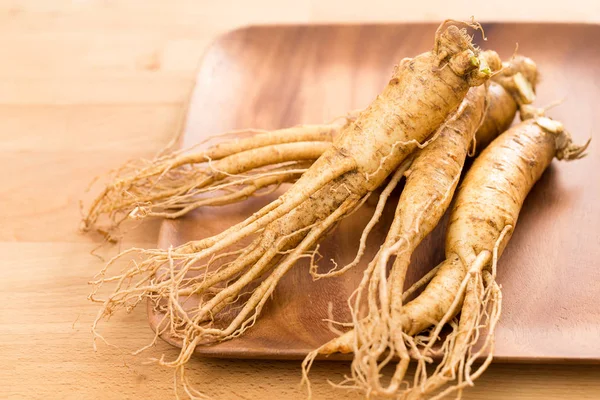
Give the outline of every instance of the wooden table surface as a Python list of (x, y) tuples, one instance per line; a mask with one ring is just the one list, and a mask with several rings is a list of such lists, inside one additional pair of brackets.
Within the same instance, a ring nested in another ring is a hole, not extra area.
[[(257, 0), (245, 7), (242, 0), (206, 1), (86, 1), (0, 1), (0, 251), (3, 256), (0, 272), (0, 398), (114, 399), (129, 398), (173, 398), (171, 371), (144, 363), (148, 357), (164, 354), (171, 358), (178, 353), (162, 342), (142, 356), (134, 357), (128, 353), (148, 343), (152, 337), (143, 307), (128, 315), (116, 315), (101, 331), (118, 348), (101, 345), (93, 352), (90, 325), (98, 308), (86, 300), (89, 279), (104, 263), (89, 253), (99, 244), (98, 238), (78, 234), (79, 202), (91, 178), (119, 165), (130, 158), (151, 156), (174, 136), (194, 81), (197, 63), (205, 47), (220, 33), (246, 24), (295, 22), (440, 20), (449, 17), (467, 17), (473, 14), (483, 20), (531, 20), (533, 5), (523, 9), (519, 0), (490, 3), (454, 2), (441, 1), (404, 3), (379, 0), (361, 1), (294, 1)], [(591, 399), (600, 398), (600, 366), (494, 365), (465, 397), (473, 399)], [(198, 387), (218, 399), (301, 398), (298, 362), (278, 362), (193, 359), (189, 367), (189, 377)], [(594, 0), (571, 0), (568, 8), (539, 1), (534, 19), (600, 22), (600, 3)], [(313, 375), (316, 398), (357, 398), (330, 388), (324, 379), (341, 377), (348, 365), (326, 362), (315, 365)], [(121, 246), (155, 246), (157, 222), (129, 235)], [(108, 257), (119, 249), (103, 248), (100, 253)]]

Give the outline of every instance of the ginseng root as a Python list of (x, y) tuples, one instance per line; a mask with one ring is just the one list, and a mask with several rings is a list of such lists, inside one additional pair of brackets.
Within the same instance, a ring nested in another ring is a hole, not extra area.
[[(444, 356), (431, 377), (427, 375), (426, 357), (419, 359), (414, 387), (409, 392), (409, 399), (434, 395), (441, 397), (470, 385), (483, 373), (493, 358), (494, 329), (501, 312), (501, 291), (495, 280), (497, 261), (512, 236), (524, 199), (555, 156), (559, 160), (574, 160), (583, 157), (589, 142), (583, 146), (574, 145), (569, 134), (560, 123), (545, 117), (539, 117), (521, 123), (504, 133), (489, 146), (473, 164), (459, 190), (450, 218), (446, 241), (446, 260), (423, 293), (405, 306), (401, 316), (409, 334), (414, 335), (426, 328), (435, 320), (435, 326), (424, 341), (423, 354), (428, 355), (439, 338), (442, 327), (460, 311), (459, 321), (452, 324), (454, 331), (447, 336), (442, 346)], [(473, 371), (473, 363), (483, 357), (483, 363)], [(441, 291), (448, 301), (438, 302)], [(452, 381), (458, 381), (444, 390), (438, 391)], [(438, 299), (436, 305), (430, 303), (433, 298)], [(473, 347), (479, 342), (477, 352)]]
[(124, 254), (138, 253), (141, 259), (115, 275), (108, 275), (109, 264), (94, 281), (95, 290), (107, 281), (117, 281), (117, 288), (102, 303), (94, 328), (99, 320), (121, 308), (131, 309), (141, 301), (149, 299), (157, 309), (165, 313), (165, 333), (182, 339), (183, 347), (178, 359), (165, 365), (179, 368), (188, 361), (195, 347), (236, 337), (252, 326), (280, 279), (300, 258), (310, 256), (310, 251), (326, 232), (357, 207), (393, 173), (397, 179), (409, 165), (407, 160), (417, 147), (426, 148), (453, 119), (447, 120), (458, 108), (470, 88), (484, 84), (501, 64), (496, 54), (484, 58), (472, 45), (470, 36), (455, 25), (444, 22), (436, 32), (434, 50), (402, 61), (382, 93), (351, 123), (343, 128), (331, 147), (325, 151), (286, 193), (244, 221), (217, 235), (167, 250), (143, 250), (133, 249)]
[[(446, 125), (436, 140), (424, 149), (418, 152), (407, 175), (407, 179), (396, 209), (396, 214), (384, 243), (365, 271), (361, 282), (350, 302), (354, 329), (326, 344), (309, 355), (303, 363), (305, 378), (312, 361), (317, 354), (330, 354), (336, 352), (354, 352), (350, 385), (378, 395), (393, 394), (398, 391), (410, 359), (401, 328), (397, 325), (397, 311), (402, 308), (402, 292), (406, 271), (410, 262), (411, 253), (428, 233), (435, 227), (451, 201), (471, 142), (484, 117), (487, 85), (471, 89), (463, 101), (455, 119)], [(390, 355), (397, 355), (401, 361), (397, 365), (397, 370), (388, 386), (384, 387), (380, 381), (380, 369), (391, 361), (390, 357), (381, 357), (388, 350)], [(364, 295), (367, 291), (367, 316), (359, 316)], [(397, 254), (391, 274), (387, 276), (388, 261), (393, 254)], [(343, 273), (346, 268), (342, 268), (338, 273)]]
[[(305, 382), (312, 361), (319, 354), (331, 354), (337, 352), (354, 352), (351, 384), (379, 394), (393, 394), (397, 392), (403, 380), (410, 357), (404, 339), (406, 334), (400, 324), (400, 312), (404, 299), (402, 293), (405, 278), (412, 254), (421, 241), (433, 230), (448, 207), (461, 174), (467, 154), (475, 135), (487, 139), (497, 136), (501, 128), (511, 123), (516, 112), (516, 102), (512, 95), (499, 84), (491, 81), (490, 85), (471, 89), (463, 101), (455, 119), (446, 125), (435, 142), (418, 152), (407, 175), (406, 183), (398, 203), (395, 216), (385, 241), (377, 255), (370, 263), (350, 304), (352, 312), (354, 329), (327, 343), (310, 354), (303, 363)], [(391, 382), (385, 388), (380, 382), (380, 370), (391, 361), (391, 355), (401, 359)], [(367, 316), (359, 318), (359, 311), (365, 291), (367, 291)], [(518, 58), (511, 62), (535, 69), (535, 64), (524, 58)], [(354, 263), (340, 270), (317, 276), (321, 277), (341, 274)], [(388, 260), (396, 255), (389, 277), (387, 273)], [(390, 356), (378, 361), (386, 351)], [(511, 70), (523, 70), (514, 66)], [(533, 70), (528, 76), (536, 76)], [(511, 81), (505, 73), (505, 81)], [(491, 109), (494, 114), (486, 114)]]
[[(382, 354), (374, 351), (362, 355), (365, 359), (359, 361), (371, 365), (371, 375), (359, 376), (355, 384), (370, 393), (413, 399), (432, 396), (439, 398), (463, 389), (480, 376), (492, 360), (494, 339), (493, 334), (501, 313), (501, 291), (495, 280), (497, 261), (511, 237), (523, 202), (534, 183), (538, 180), (553, 158), (568, 160), (581, 158), (587, 146), (575, 146), (561, 123), (543, 117), (523, 122), (498, 137), (475, 161), (458, 191), (450, 217), (446, 241), (446, 258), (425, 290), (417, 297), (399, 309), (392, 309), (391, 313), (396, 312), (395, 324), (383, 324), (370, 329), (387, 329), (400, 335), (391, 335), (390, 343), (385, 346), (393, 351), (398, 347), (407, 346), (418, 363), (413, 384), (398, 381), (410, 359), (402, 356), (390, 385), (382, 390), (378, 385), (380, 368), (374, 368)], [(442, 328), (448, 324), (454, 329), (443, 341), (440, 348), (443, 358), (432, 374), (428, 376), (427, 367), (435, 353), (434, 344), (438, 346)], [(389, 292), (380, 291), (378, 301), (384, 304)], [(485, 361), (474, 370), (473, 363), (481, 358)], [(420, 333), (431, 326), (429, 334)], [(461, 315), (457, 322), (454, 318), (459, 311)]]

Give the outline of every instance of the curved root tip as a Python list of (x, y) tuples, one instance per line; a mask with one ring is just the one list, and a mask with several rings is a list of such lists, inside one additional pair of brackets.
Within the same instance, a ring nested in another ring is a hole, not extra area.
[(585, 144), (581, 146), (571, 143), (561, 150), (557, 151), (557, 159), (562, 160), (566, 160), (568, 161), (580, 159), (587, 155), (586, 151), (588, 147), (591, 142), (591, 136)]
[(84, 233), (89, 232), (91, 225), (90, 221), (86, 219), (82, 219), (84, 220), (80, 221), (79, 228), (78, 228), (81, 233)]
[(352, 345), (352, 341), (354, 338), (354, 330), (351, 330), (331, 340), (315, 350), (309, 353), (303, 361), (302, 364), (302, 379), (300, 385), (307, 385), (308, 399), (312, 398), (312, 394), (310, 382), (308, 375), (314, 361), (320, 355), (328, 355), (336, 353), (349, 353), (353, 351)]
[(328, 355), (336, 353), (341, 353), (345, 354), (353, 352), (352, 342), (354, 337), (354, 330), (351, 330), (335, 338), (328, 342), (324, 345), (319, 348), (318, 354), (324, 355)]
[(560, 122), (544, 116), (544, 109), (537, 109), (532, 107), (527, 109), (529, 113), (530, 108), (536, 114), (535, 122), (539, 127), (556, 135), (555, 139), (556, 157), (559, 160), (564, 160), (568, 161), (580, 159), (587, 155), (585, 152), (591, 142), (591, 136), (584, 145), (578, 145), (574, 144), (570, 133), (564, 129), (564, 125)]

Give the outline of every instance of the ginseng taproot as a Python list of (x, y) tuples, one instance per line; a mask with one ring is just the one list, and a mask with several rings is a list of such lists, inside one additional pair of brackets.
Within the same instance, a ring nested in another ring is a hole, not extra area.
[[(120, 272), (112, 273), (113, 259), (96, 277), (91, 298), (103, 304), (93, 328), (95, 333), (98, 321), (121, 308), (130, 310), (142, 301), (150, 300), (165, 316), (159, 330), (182, 340), (183, 346), (179, 357), (171, 362), (161, 362), (181, 372), (196, 346), (232, 339), (251, 327), (282, 276), (320, 240), (338, 221), (351, 213), (392, 175), (387, 185), (395, 185), (410, 165), (415, 149), (425, 147), (437, 138), (444, 125), (450, 122), (470, 88), (483, 85), (502, 64), (494, 52), (482, 53), (472, 45), (470, 36), (455, 24), (444, 22), (436, 32), (432, 51), (401, 61), (388, 84), (376, 99), (352, 121), (341, 128), (332, 143), (283, 195), (242, 222), (216, 235), (166, 250), (131, 249), (118, 256), (132, 255), (140, 257)], [(107, 281), (117, 281), (117, 286), (106, 299), (95, 299), (96, 290)], [(183, 305), (190, 296), (196, 300), (193, 306)], [(235, 312), (231, 314), (231, 303), (237, 303)], [(219, 315), (232, 317), (219, 321)]]

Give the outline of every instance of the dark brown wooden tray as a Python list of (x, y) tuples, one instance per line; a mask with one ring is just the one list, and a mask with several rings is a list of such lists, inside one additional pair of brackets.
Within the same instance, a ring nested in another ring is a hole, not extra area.
[[(387, 82), (395, 63), (402, 59), (430, 49), (436, 24), (397, 24), (392, 25), (306, 26), (251, 27), (238, 30), (219, 38), (204, 56), (189, 113), (184, 145), (194, 144), (212, 134), (245, 127), (272, 129), (303, 123), (318, 123), (367, 105)], [(499, 264), (499, 278), (504, 294), (503, 316), (497, 330), (496, 357), (502, 361), (539, 362), (600, 362), (600, 140), (594, 140), (586, 159), (572, 164), (554, 162), (527, 198), (514, 235)], [(538, 91), (538, 105), (567, 97), (562, 105), (551, 111), (550, 115), (564, 122), (577, 139), (584, 141), (600, 123), (600, 79), (597, 69), (600, 64), (600, 26), (564, 24), (494, 24), (484, 24), (489, 41), (479, 44), (497, 50), (504, 59), (510, 57), (519, 42), (519, 53), (532, 57), (538, 63), (542, 79)], [(255, 326), (242, 337), (209, 347), (198, 347), (196, 353), (205, 356), (251, 358), (298, 359), (333, 336), (323, 319), (328, 317), (328, 303), (333, 303), (333, 316), (340, 321), (348, 318), (346, 299), (360, 279), (364, 263), (343, 277), (313, 282), (304, 263), (300, 263), (283, 278)], [(213, 234), (242, 219), (275, 197), (271, 195), (228, 207), (202, 209), (183, 219), (163, 222), (159, 240), (159, 246), (177, 245)], [(367, 204), (361, 211), (342, 223), (323, 243), (320, 251), (326, 260), (334, 258), (340, 262), (348, 262), (354, 257), (360, 233), (375, 205)], [(425, 240), (414, 255), (408, 283), (416, 280), (443, 258), (444, 222)], [(383, 219), (372, 234), (368, 253), (363, 260), (369, 260), (382, 241), (393, 214), (393, 200)], [(155, 327), (158, 317), (150, 312), (150, 324)]]

